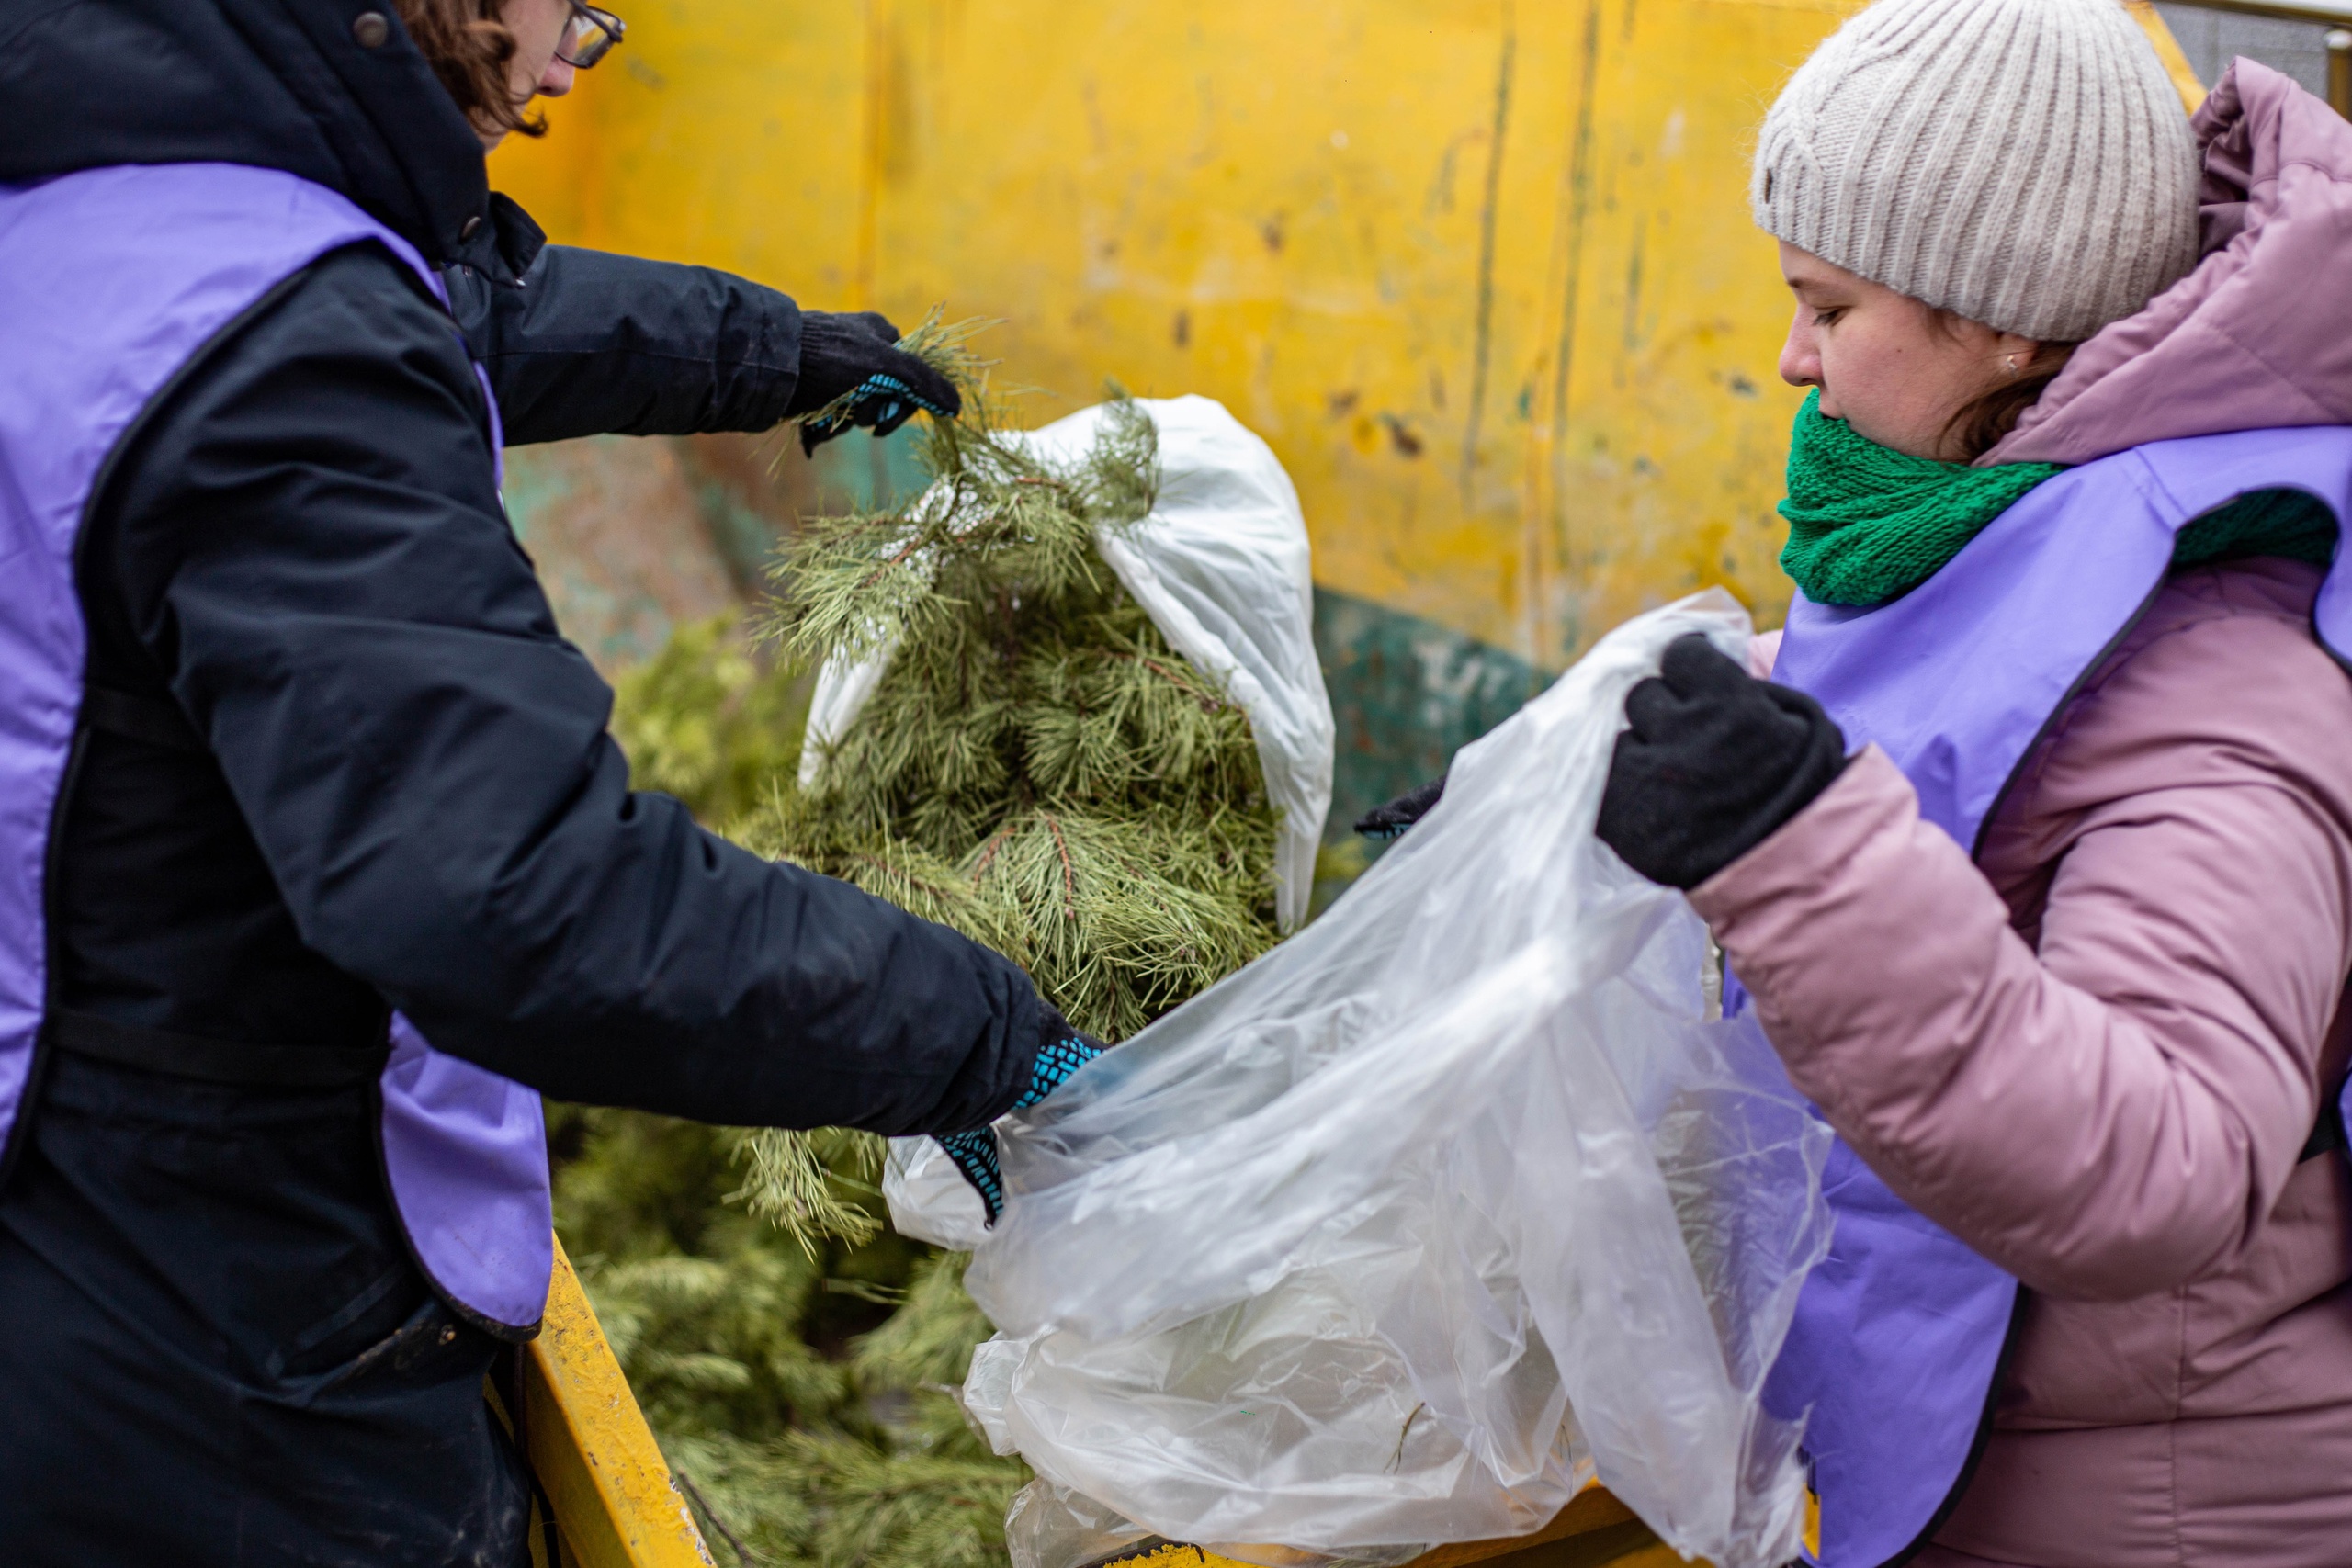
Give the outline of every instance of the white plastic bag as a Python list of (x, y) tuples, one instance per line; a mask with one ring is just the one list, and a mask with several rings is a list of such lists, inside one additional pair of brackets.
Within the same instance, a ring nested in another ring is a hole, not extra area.
[[(1696, 630), (1742, 653), (1747, 617), (1713, 592), (1644, 615), (1615, 631), (1539, 699), (1455, 759), (1442, 802), (1315, 925), (1082, 1070), (1046, 1104), (1001, 1121), (1009, 1207), (978, 1244), (966, 1283), (1001, 1332), (976, 1353), (964, 1399), (999, 1452), (1019, 1451), (1039, 1473), (1009, 1529), (1020, 1568), (1064, 1568), (1146, 1531), (1266, 1562), (1296, 1561), (1252, 1542), (1389, 1563), (1430, 1544), (1533, 1530), (1597, 1473), (1676, 1549), (1730, 1568), (1765, 1568), (1796, 1556), (1804, 1508), (1793, 1428), (1763, 1414), (1758, 1393), (1828, 1227), (1818, 1182), (1828, 1143), (1752, 1024), (1707, 1018), (1704, 931), (1679, 895), (1638, 877), (1591, 832), (1624, 694), (1674, 637)], [(891, 1183), (901, 1224), (946, 1217), (921, 1202), (900, 1170)]]
[[(1212, 399), (1189, 396), (1170, 400), (1136, 400), (1157, 428), (1160, 477), (1154, 508), (1140, 524), (1098, 536), (1098, 550), (1173, 648), (1241, 705), (1250, 717), (1270, 797), (1281, 815), (1275, 855), (1278, 923), (1287, 931), (1303, 921), (1311, 896), (1316, 854), (1330, 799), (1335, 726), (1313, 643), (1309, 545), (1295, 490), (1270, 447)], [(826, 664), (812, 696), (800, 773), (803, 786), (813, 783), (828, 746), (844, 736), (888, 666), (887, 646), (855, 665)], [(1092, 446), (1108, 410), (1098, 404), (1017, 438), (1046, 463), (1076, 466)]]

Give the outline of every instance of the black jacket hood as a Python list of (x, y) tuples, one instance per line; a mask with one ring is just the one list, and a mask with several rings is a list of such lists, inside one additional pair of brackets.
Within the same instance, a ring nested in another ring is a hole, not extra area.
[[(480, 141), (403, 29), (391, 0), (0, 0), (0, 181), (19, 181), (118, 164), (232, 163), (282, 169), (341, 193), (439, 264), (463, 262), (501, 278), (517, 274), (537, 244), (537, 230), (509, 203), (492, 204)], [(369, 14), (383, 18), (384, 40), (372, 49), (358, 41), (377, 29), (354, 24)]]

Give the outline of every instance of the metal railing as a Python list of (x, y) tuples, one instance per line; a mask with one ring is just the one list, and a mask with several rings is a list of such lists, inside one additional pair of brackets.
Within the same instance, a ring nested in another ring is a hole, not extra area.
[(2317, 25), (2330, 28), (2324, 38), (2328, 61), (2327, 95), (2331, 106), (2341, 115), (2352, 120), (2352, 0), (2182, 0), (2186, 4), (2205, 10)]

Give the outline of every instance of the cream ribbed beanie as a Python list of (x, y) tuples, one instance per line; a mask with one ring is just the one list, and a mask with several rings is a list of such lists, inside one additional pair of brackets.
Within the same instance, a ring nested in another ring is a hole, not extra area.
[(2075, 341), (2140, 309), (2197, 261), (2199, 159), (2179, 98), (2146, 38), (2116, 0), (1880, 0), (1848, 21), (1796, 73), (1764, 119), (1750, 196), (1757, 222), (1773, 235), (1848, 270), (1973, 321), (2045, 341)]

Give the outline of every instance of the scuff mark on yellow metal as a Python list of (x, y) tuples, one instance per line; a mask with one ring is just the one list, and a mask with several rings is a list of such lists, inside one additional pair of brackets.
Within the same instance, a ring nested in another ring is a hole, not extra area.
[(1507, 147), (1517, 39), (1514, 0), (1503, 0), (1500, 43), (1487, 171), (1481, 201), (1472, 369), (1461, 457), (1461, 493), (1465, 511), (1474, 506), (1473, 488), (1480, 456), (1480, 439), (1491, 359), (1497, 231), (1503, 163)]

